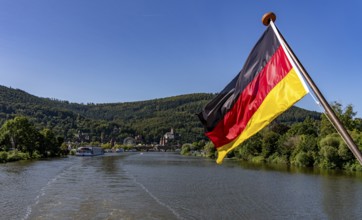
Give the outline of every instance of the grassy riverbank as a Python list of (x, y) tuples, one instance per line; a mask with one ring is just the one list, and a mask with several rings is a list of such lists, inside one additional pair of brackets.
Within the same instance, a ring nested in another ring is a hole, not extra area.
[(27, 152), (21, 152), (17, 150), (12, 150), (14, 151), (0, 151), (0, 163), (12, 162), (17, 161), (23, 160), (38, 159), (42, 157), (37, 153), (36, 152), (31, 155)]

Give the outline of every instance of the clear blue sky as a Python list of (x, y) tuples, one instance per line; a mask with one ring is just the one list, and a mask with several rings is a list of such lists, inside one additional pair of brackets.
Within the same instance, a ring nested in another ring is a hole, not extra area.
[[(219, 92), (238, 73), (250, 51), (265, 29), (261, 22), (261, 17), (265, 12), (272, 11), (277, 14), (276, 24), (314, 80), (329, 101), (337, 101), (345, 105), (352, 104), (360, 117), (362, 114), (362, 76), (361, 72), (362, 54), (362, 25), (361, 21), (362, 1), (324, 1), (216, 0), (31, 0), (0, 0), (0, 85), (21, 89), (34, 95), (81, 103), (109, 103), (145, 100), (199, 92)], [(297, 105), (310, 109), (319, 109), (311, 103), (311, 98), (307, 97)]]

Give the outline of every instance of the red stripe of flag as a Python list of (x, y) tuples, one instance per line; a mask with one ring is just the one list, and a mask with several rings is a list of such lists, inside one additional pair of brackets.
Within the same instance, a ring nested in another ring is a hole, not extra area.
[(243, 90), (238, 99), (231, 109), (226, 114), (223, 119), (219, 121), (215, 128), (212, 131), (205, 133), (214, 144), (216, 148), (217, 148), (229, 143), (239, 136), (243, 131), (249, 120), (258, 109), (267, 95), (289, 72), (293, 68), (285, 54), (281, 45), (271, 58), (267, 64), (260, 72), (256, 78)]

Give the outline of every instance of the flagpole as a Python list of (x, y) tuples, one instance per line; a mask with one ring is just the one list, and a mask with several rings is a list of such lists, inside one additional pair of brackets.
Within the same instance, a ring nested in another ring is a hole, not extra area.
[[(339, 134), (340, 134), (342, 138), (354, 155), (362, 166), (362, 155), (358, 148), (349, 134), (331, 107), (318, 88), (304, 67), (294, 53), (282, 35), (276, 27), (277, 32), (280, 36), (282, 41), (291, 57), (294, 61), (304, 78), (319, 101), (324, 109), (326, 114), (330, 121), (334, 126)], [(267, 27), (272, 21), (272, 23), (276, 20), (276, 16), (273, 12), (265, 13), (262, 19), (262, 23)]]

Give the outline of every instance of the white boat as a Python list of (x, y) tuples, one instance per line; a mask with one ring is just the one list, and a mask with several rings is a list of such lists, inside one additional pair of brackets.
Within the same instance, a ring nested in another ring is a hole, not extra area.
[(125, 151), (121, 148), (117, 149), (116, 148), (116, 153), (120, 153)]
[(85, 146), (87, 147), (81, 147), (77, 148), (76, 152), (76, 156), (92, 156), (103, 155), (104, 153), (103, 149), (99, 147)]

